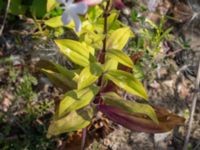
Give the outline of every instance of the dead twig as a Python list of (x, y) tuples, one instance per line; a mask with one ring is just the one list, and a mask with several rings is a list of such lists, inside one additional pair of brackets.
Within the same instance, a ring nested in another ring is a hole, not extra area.
[(8, 0), (7, 3), (7, 5), (4, 17), (0, 30), (0, 37), (2, 35), (6, 21), (6, 20), (8, 13), (10, 5), (10, 1), (12, 0)]
[[(188, 145), (190, 137), (192, 127), (194, 112), (195, 114), (196, 102), (197, 104), (198, 93), (194, 93), (193, 96), (193, 100), (191, 110), (191, 112), (188, 124), (188, 128), (185, 139), (184, 146), (183, 150), (187, 150)], [(198, 72), (197, 74), (195, 88), (198, 89), (199, 89), (200, 81), (200, 59), (199, 61)]]

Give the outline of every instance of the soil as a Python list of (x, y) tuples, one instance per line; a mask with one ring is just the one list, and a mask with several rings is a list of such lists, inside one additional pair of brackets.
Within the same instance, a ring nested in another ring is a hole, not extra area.
[[(178, 150), (182, 149), (186, 132), (190, 109), (193, 99), (193, 95), (199, 93), (199, 89), (195, 91), (194, 87), (197, 71), (198, 62), (200, 58), (200, 46), (198, 42), (200, 39), (200, 35), (184, 30), (182, 35), (187, 39), (191, 39), (190, 44), (190, 48), (186, 50), (184, 49), (170, 56), (164, 61), (157, 61), (160, 67), (148, 73), (151, 78), (146, 78), (144, 82), (149, 95), (150, 103), (163, 106), (176, 113), (181, 116), (185, 116), (186, 120), (185, 125), (177, 128), (170, 132), (161, 134), (154, 134), (138, 133), (127, 129), (119, 125), (117, 125), (111, 122), (114, 131), (107, 136), (90, 144), (87, 149), (92, 150), (98, 149), (103, 150), (151, 150), (155, 149), (160, 150)], [(34, 29), (24, 29), (22, 26), (22, 29), (16, 31), (12, 29), (5, 29), (4, 34), (1, 38), (0, 43), (0, 61), (4, 59), (12, 57), (12, 66), (22, 65), (31, 69), (38, 60), (42, 58), (46, 58), (63, 64), (67, 63), (64, 59), (58, 52), (58, 50), (53, 41), (54, 40), (44, 37), (34, 37), (28, 33)], [(58, 96), (59, 92), (54, 88), (47, 78), (41, 75), (37, 75), (39, 84), (35, 87), (35, 91), (40, 91), (40, 93), (36, 99), (41, 102), (47, 97), (52, 99)], [(196, 150), (200, 150), (200, 102), (198, 99), (196, 108), (190, 141), (189, 149)], [(0, 84), (4, 83), (6, 85), (6, 75), (8, 71), (3, 66), (1, 63), (0, 73), (1, 77)], [(10, 92), (12, 87), (10, 86), (5, 88), (6, 92)], [(51, 108), (46, 111), (51, 113), (54, 110)], [(31, 74), (35, 72), (30, 69)], [(8, 103), (6, 107), (10, 106), (9, 101)], [(4, 125), (0, 123), (0, 128)], [(173, 49), (177, 48), (172, 46)]]

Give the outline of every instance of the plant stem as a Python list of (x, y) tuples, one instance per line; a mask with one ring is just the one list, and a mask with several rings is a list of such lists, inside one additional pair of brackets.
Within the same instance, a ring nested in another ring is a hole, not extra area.
[[(102, 64), (106, 63), (105, 62), (106, 45), (107, 41), (107, 34), (108, 30), (107, 19), (109, 15), (109, 12), (110, 0), (107, 0), (107, 2), (106, 6), (104, 10), (104, 15), (103, 13), (104, 17), (104, 32), (103, 32), (105, 36), (104, 40), (103, 41), (103, 46), (101, 51), (99, 52), (98, 57), (98, 61)], [(97, 84), (100, 88), (101, 89), (99, 93), (98, 95), (97, 93), (97, 98), (101, 93), (101, 91), (103, 87), (103, 80), (102, 82), (103, 75), (101, 76), (100, 77)]]
[(41, 28), (40, 22), (39, 24), (36, 17), (33, 13), (33, 19), (37, 27), (38, 27), (39, 33), (43, 33), (42, 26)]
[(108, 28), (107, 19), (109, 15), (109, 12), (110, 0), (107, 0), (106, 8), (104, 10), (104, 15), (103, 13), (104, 17), (104, 33), (105, 37), (103, 41), (103, 47), (99, 54), (99, 55), (98, 59), (101, 64), (104, 64), (105, 60), (106, 46), (107, 40), (107, 36)]
[(83, 128), (82, 131), (82, 137), (81, 150), (85, 150), (85, 146), (87, 133), (87, 128)]

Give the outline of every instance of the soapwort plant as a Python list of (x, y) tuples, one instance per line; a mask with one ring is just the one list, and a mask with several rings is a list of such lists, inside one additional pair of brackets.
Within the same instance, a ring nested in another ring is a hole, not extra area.
[[(62, 26), (64, 21), (65, 27), (77, 30), (78, 29), (82, 29), (77, 32), (78, 40), (66, 39), (59, 39), (54, 41), (62, 54), (65, 55), (68, 60), (72, 62), (73, 67), (66, 67), (47, 60), (40, 60), (37, 65), (40, 70), (59, 88), (65, 93), (63, 97), (56, 106), (54, 115), (49, 127), (47, 136), (50, 137), (69, 132), (77, 131), (82, 129), (87, 130), (87, 128), (91, 123), (92, 120), (96, 115), (99, 110), (112, 121), (132, 130), (150, 133), (160, 133), (169, 131), (178, 125), (182, 125), (184, 122), (184, 118), (180, 117), (164, 108), (158, 106), (154, 106), (148, 103), (148, 95), (142, 83), (134, 77), (133, 69), (134, 65), (132, 60), (123, 50), (129, 39), (134, 36), (134, 34), (129, 27), (118, 20), (119, 10), (115, 9), (115, 6), (123, 6), (122, 1), (116, 0), (102, 0), (101, 3), (97, 1), (98, 5), (89, 6), (87, 13), (83, 16), (79, 16), (81, 21), (77, 27), (77, 21), (70, 21), (69, 15), (75, 13), (71, 6), (70, 14), (66, 14), (69, 11), (64, 11), (64, 15), (51, 18), (45, 22), (46, 25), (54, 28)], [(123, 92), (136, 96), (143, 100), (138, 102), (132, 101), (123, 97)], [(84, 5), (84, 0), (70, 4), (76, 6)], [(79, 14), (83, 14), (83, 12), (79, 6)], [(119, 1), (122, 5), (116, 5)], [(62, 17), (68, 17), (68, 19)]]

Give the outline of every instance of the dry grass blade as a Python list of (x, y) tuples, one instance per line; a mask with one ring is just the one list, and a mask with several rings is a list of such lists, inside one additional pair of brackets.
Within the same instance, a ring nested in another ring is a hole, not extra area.
[(0, 37), (2, 35), (3, 31), (6, 21), (6, 20), (8, 13), (10, 5), (10, 1), (12, 0), (8, 0), (7, 3), (6, 11), (5, 14), (2, 25), (0, 29)]
[[(194, 93), (193, 98), (192, 106), (191, 108), (191, 112), (188, 124), (188, 128), (185, 139), (184, 146), (183, 150), (187, 150), (188, 145), (190, 137), (192, 127), (194, 112), (195, 114), (196, 102), (197, 104), (198, 93)], [(199, 89), (200, 81), (200, 61), (199, 59), (198, 74), (197, 72), (196, 83), (195, 88), (198, 89)]]

